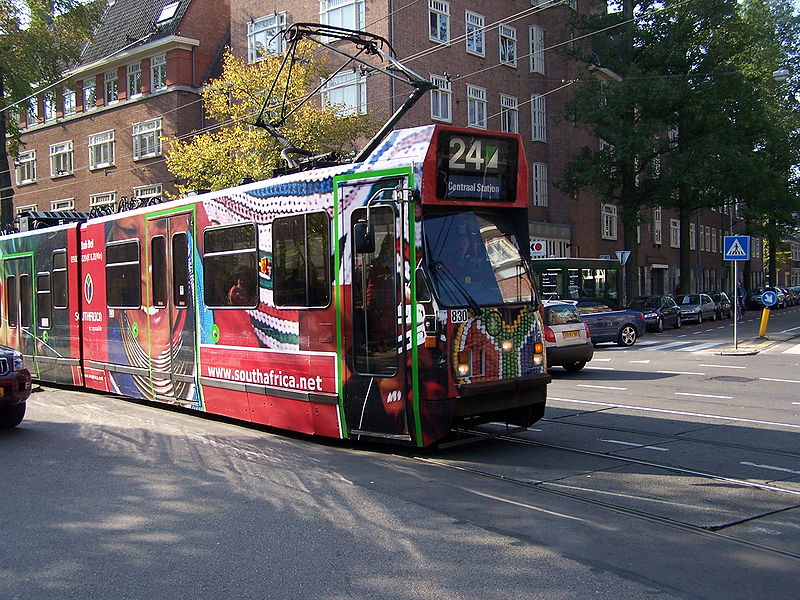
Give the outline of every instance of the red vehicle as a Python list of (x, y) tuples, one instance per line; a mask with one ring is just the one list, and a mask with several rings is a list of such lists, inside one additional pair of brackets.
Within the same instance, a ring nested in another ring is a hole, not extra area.
[(394, 131), (362, 162), (297, 172), (238, 187), (46, 229), (37, 229), (0, 238), (0, 264), (3, 274), (0, 340), (21, 353), (36, 379), (174, 404), (284, 429), (328, 437), (382, 440), (418, 446), (434, 445), (458, 431), (493, 420), (527, 427), (543, 416), (547, 382), (537, 297), (527, 259), (527, 169), (520, 136), (437, 126)]
[(0, 429), (17, 427), (23, 419), (26, 411), (26, 402), (31, 392), (31, 374), (24, 365), (21, 354), (6, 346), (0, 346), (0, 386), (2, 386), (2, 394), (0, 394)]

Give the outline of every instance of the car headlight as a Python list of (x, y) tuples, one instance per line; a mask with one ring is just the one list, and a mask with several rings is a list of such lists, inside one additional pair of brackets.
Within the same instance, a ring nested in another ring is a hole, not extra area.
[(14, 353), (14, 370), (20, 370), (25, 368), (25, 366), (23, 362), (23, 358), (21, 353), (20, 353), (16, 351)]
[(647, 313), (643, 316), (645, 316), (645, 318), (656, 318), (657, 316), (657, 314), (655, 313)]

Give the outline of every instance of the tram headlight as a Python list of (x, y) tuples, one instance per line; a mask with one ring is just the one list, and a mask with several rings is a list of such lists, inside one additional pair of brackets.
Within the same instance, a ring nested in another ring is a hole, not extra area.
[(504, 340), (502, 343), (502, 351), (506, 353), (507, 353), (511, 352), (514, 348), (514, 346), (513, 341), (509, 340)]
[(471, 373), (471, 353), (468, 351), (459, 351), (457, 355), (457, 359), (456, 370), (457, 374), (461, 377), (468, 377)]
[(533, 365), (538, 367), (545, 365), (544, 348), (543, 343), (534, 343)]

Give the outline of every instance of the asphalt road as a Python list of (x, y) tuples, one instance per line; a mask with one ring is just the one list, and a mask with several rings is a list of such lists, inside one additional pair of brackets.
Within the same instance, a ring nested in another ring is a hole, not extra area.
[(94, 394), (47, 388), (32, 394), (26, 419), (17, 430), (0, 432), (2, 560), (0, 564), (0, 597), (39, 600), (73, 598), (540, 598), (544, 599), (795, 598), (800, 579), (800, 368), (799, 308), (774, 313), (768, 340), (755, 340), (758, 319), (742, 324), (742, 347), (760, 352), (746, 356), (722, 354), (730, 345), (730, 321), (644, 336), (634, 348), (598, 347), (594, 360), (581, 373), (570, 375), (555, 369), (545, 420), (516, 435), (424, 454), (329, 443)]

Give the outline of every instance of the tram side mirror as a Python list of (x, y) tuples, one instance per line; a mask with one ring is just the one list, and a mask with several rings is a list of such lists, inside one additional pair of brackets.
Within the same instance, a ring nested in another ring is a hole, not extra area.
[(370, 254), (375, 252), (375, 236), (374, 229), (369, 222), (358, 222), (353, 225), (353, 243), (356, 254)]

